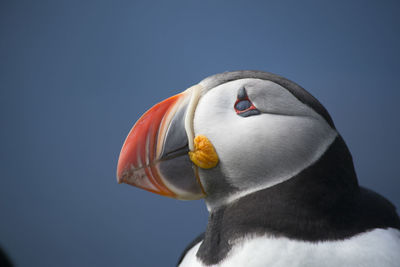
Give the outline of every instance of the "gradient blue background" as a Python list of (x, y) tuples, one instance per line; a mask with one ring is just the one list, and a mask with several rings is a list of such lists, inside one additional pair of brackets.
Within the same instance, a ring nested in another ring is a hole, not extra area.
[(277, 73), (299, 83), (319, 99), (329, 111), (352, 152), (360, 183), (384, 195), (400, 208), (399, 175), (400, 125), (399, 121), (400, 21), (398, 1), (213, 1), (144, 1), (0, 1), (0, 107), (1, 111), (0, 190), (0, 244), (18, 266), (173, 266), (185, 245), (206, 227), (207, 213), (203, 201), (183, 202), (166, 198), (125, 185), (117, 185), (115, 176), (117, 159), (124, 139), (133, 124), (143, 112), (156, 103), (191, 86), (207, 76), (228, 70), (255, 69)]

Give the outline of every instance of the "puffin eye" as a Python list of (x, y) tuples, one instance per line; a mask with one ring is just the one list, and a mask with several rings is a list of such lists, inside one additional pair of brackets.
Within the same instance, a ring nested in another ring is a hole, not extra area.
[(260, 114), (259, 110), (255, 107), (248, 97), (245, 89), (244, 87), (240, 89), (239, 89), (236, 102), (235, 101), (234, 108), (237, 114), (243, 117), (246, 117)]

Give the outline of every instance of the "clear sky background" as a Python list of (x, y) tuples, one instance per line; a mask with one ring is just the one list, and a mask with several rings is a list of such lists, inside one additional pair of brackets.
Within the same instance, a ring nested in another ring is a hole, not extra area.
[(193, 85), (209, 75), (230, 70), (254, 69), (277, 73), (298, 83), (319, 99), (329, 111), (352, 152), (360, 183), (382, 194), (400, 208), (399, 142), (400, 130), (399, 110), (400, 92), (399, 80), (400, 62), (400, 1), (284, 1), (185, 0), (157, 1), (13, 1), (2, 0), (0, 4), (0, 141), (0, 244), (18, 266), (173, 266), (187, 243), (206, 228), (207, 214), (203, 201), (184, 202), (166, 198), (125, 185), (118, 185), (115, 177), (118, 155), (125, 137), (138, 117), (154, 104)]

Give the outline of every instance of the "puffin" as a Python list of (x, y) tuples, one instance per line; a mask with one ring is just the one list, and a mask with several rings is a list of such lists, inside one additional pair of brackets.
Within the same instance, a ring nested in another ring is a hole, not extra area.
[(190, 88), (155, 105), (141, 116), (127, 136), (120, 153), (117, 169), (117, 180), (163, 196), (184, 200), (192, 200), (204, 198), (209, 214), (206, 231), (192, 241), (182, 253), (177, 265), (181, 267), (196, 266), (300, 267), (329, 266), (400, 267), (400, 219), (393, 204), (380, 195), (359, 185), (351, 154), (328, 112), (320, 102), (299, 85), (283, 77), (268, 72), (247, 70), (220, 73), (206, 78)]

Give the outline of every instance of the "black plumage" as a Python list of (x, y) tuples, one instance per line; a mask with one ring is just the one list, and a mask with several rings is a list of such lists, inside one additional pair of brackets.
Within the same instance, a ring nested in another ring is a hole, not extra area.
[[(298, 240), (308, 241), (341, 240), (377, 228), (393, 228), (400, 229), (400, 220), (393, 205), (383, 197), (372, 191), (359, 186), (354, 169), (351, 155), (342, 138), (338, 136), (332, 145), (318, 161), (287, 181), (245, 196), (234, 202), (216, 209), (210, 213), (207, 229), (197, 255), (206, 264), (216, 264), (222, 260), (231, 249), (230, 241), (251, 234), (282, 236)], [(200, 241), (199, 237), (185, 250), (184, 254), (194, 245)]]

